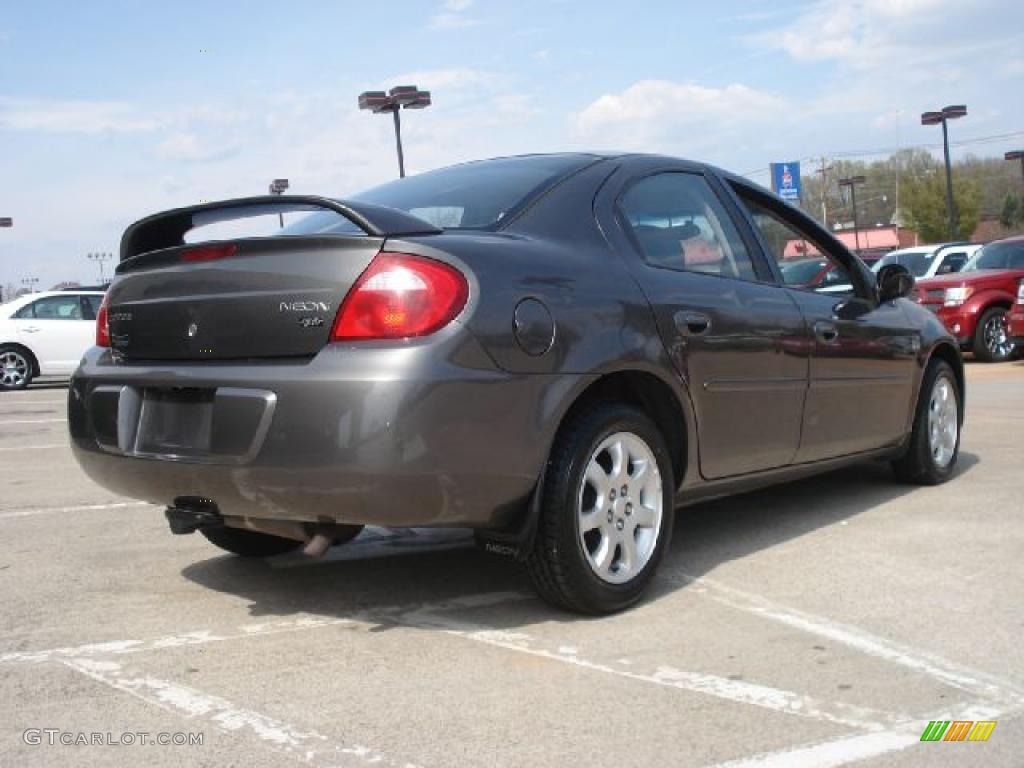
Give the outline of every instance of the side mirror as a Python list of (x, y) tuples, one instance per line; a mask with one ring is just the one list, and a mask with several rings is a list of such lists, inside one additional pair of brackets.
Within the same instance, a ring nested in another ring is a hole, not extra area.
[(909, 296), (914, 287), (915, 279), (906, 267), (900, 264), (889, 264), (882, 267), (877, 274), (877, 283), (879, 302), (885, 302)]

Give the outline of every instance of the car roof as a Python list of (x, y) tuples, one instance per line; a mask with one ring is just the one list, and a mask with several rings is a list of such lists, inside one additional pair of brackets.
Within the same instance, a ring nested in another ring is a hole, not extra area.
[(100, 296), (104, 295), (104, 291), (71, 289), (69, 290), (56, 290), (40, 291), (23, 295), (4, 303), (3, 306), (23, 306), (39, 299), (54, 296), (66, 296), (69, 294), (87, 294)]

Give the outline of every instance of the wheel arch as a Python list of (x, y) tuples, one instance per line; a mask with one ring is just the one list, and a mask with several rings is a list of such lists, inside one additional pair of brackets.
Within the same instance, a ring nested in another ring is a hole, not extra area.
[(965, 375), (962, 355), (953, 343), (946, 341), (939, 341), (930, 351), (925, 365), (930, 364), (932, 360), (941, 360), (948, 363), (953, 370), (961, 400), (961, 412), (964, 412), (965, 392)]
[(560, 419), (555, 441), (559, 440), (559, 433), (572, 417), (582, 409), (596, 402), (611, 401), (624, 403), (635, 406), (648, 416), (665, 440), (672, 464), (675, 487), (679, 487), (685, 478), (690, 440), (688, 409), (684, 405), (676, 391), (661, 377), (651, 372), (637, 369), (626, 369), (605, 373), (578, 392)]

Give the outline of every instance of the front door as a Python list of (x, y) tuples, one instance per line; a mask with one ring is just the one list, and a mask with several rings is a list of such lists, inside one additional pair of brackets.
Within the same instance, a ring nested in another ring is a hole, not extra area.
[[(897, 302), (877, 303), (867, 269), (850, 254), (823, 240), (786, 205), (748, 191), (738, 190), (762, 241), (763, 250), (777, 264), (779, 276), (791, 298), (798, 304), (814, 341), (798, 463), (858, 453), (898, 443), (906, 434), (913, 404), (913, 386), (921, 337)], [(828, 259), (849, 289), (841, 292), (824, 291), (821, 285), (807, 285), (788, 278), (801, 272), (796, 266), (804, 259)]]
[(651, 174), (628, 186), (619, 199), (619, 222), (640, 257), (633, 262), (634, 271), (655, 312), (658, 329), (675, 367), (687, 383), (693, 402), (699, 441), (699, 465), (704, 478), (719, 478), (783, 466), (792, 462), (798, 449), (803, 402), (808, 374), (809, 339), (798, 307), (785, 290), (758, 278), (764, 264), (756, 265), (749, 249), (708, 180), (701, 173), (675, 171)]

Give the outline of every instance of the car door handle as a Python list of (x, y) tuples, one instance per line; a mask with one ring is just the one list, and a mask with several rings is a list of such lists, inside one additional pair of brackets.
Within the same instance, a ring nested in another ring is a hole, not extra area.
[(41, 329), (39, 328), (34, 326), (30, 326), (22, 329), (24, 332), (29, 333), (33, 333), (37, 332)]
[(835, 325), (827, 322), (819, 322), (814, 324), (814, 331), (816, 338), (825, 343), (833, 343), (839, 336), (839, 332)]
[(683, 335), (701, 335), (707, 332), (711, 326), (711, 319), (703, 313), (687, 311), (679, 311), (674, 316), (674, 321), (677, 328)]

